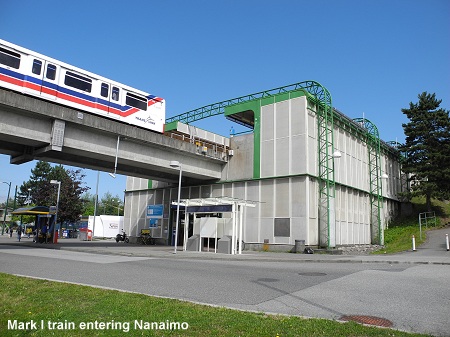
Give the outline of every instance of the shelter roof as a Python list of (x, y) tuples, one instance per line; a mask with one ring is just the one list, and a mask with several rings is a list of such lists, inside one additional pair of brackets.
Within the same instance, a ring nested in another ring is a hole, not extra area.
[(46, 215), (50, 214), (49, 209), (49, 207), (43, 206), (35, 206), (31, 207), (19, 208), (13, 211), (12, 214), (17, 215)]

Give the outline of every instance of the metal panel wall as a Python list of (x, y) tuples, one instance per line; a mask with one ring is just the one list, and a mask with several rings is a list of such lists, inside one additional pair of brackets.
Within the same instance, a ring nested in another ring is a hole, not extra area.
[[(261, 180), (252, 180), (252, 161), (247, 161), (245, 165), (230, 165), (224, 169), (224, 180), (236, 181), (182, 189), (182, 198), (211, 197), (227, 196), (259, 202), (256, 208), (244, 208), (245, 231), (243, 239), (247, 242), (262, 242), (267, 238), (272, 243), (287, 243), (294, 244), (296, 239), (304, 239), (308, 245), (318, 244), (319, 233), (318, 226), (318, 179), (318, 162), (317, 121), (315, 113), (307, 107), (307, 101), (305, 97), (279, 102), (261, 107), (260, 152)], [(371, 242), (370, 217), (368, 148), (363, 141), (335, 125), (335, 148), (342, 153), (342, 157), (334, 160), (336, 185), (335, 208), (335, 236), (337, 245), (354, 244), (367, 244)], [(145, 205), (161, 200), (161, 193), (150, 190), (145, 195), (137, 191), (132, 194), (127, 192), (126, 215), (130, 228), (137, 228), (146, 222), (137, 218), (144, 217)], [(381, 163), (382, 173), (388, 173), (389, 179), (383, 182), (383, 195), (393, 199), (400, 189), (401, 181), (399, 173), (400, 167), (396, 159), (383, 154)], [(274, 237), (274, 223), (276, 218), (290, 218), (290, 237)], [(383, 222), (386, 223), (398, 207), (395, 202), (385, 200), (382, 207)], [(127, 190), (136, 189), (145, 189), (147, 180), (130, 178), (131, 184), (127, 179)], [(165, 188), (162, 194), (165, 206), (176, 197), (177, 188)], [(245, 153), (252, 153), (255, 146), (246, 142), (253, 142), (254, 137), (248, 137), (238, 146), (246, 146)], [(238, 144), (237, 136), (234, 145)]]

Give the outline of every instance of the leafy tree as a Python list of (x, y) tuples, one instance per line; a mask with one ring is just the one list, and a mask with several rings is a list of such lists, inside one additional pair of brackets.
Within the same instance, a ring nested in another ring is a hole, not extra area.
[(95, 205), (95, 195), (92, 194), (88, 192), (86, 192), (82, 195), (81, 199), (83, 203), (83, 210), (82, 214), (85, 216), (94, 215)]
[(430, 94), (424, 92), (418, 95), (418, 103), (410, 103), (408, 108), (401, 110), (408, 118), (410, 122), (403, 124), (406, 140), (405, 144), (398, 149), (406, 154), (402, 167), (405, 173), (409, 173), (409, 179), (411, 188), (409, 196), (422, 195), (426, 197), (427, 210), (431, 212), (431, 198), (437, 198), (439, 199), (448, 198), (450, 194), (450, 123), (449, 112), (439, 107), (443, 100), (437, 100), (434, 93)]
[(98, 214), (111, 215), (123, 215), (123, 202), (119, 197), (118, 195), (114, 196), (111, 195), (111, 193), (107, 192), (101, 199), (99, 203), (98, 210)]

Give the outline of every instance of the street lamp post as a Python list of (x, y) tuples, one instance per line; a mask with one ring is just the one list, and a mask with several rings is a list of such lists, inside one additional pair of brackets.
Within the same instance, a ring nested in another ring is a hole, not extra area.
[(120, 139), (120, 134), (117, 138), (116, 151), (115, 160), (114, 173), (109, 173), (109, 174), (112, 178), (116, 178), (117, 164), (118, 159), (118, 155)]
[(179, 219), (180, 213), (179, 209), (180, 205), (181, 183), (182, 173), (182, 168), (181, 164), (177, 161), (171, 161), (170, 164), (171, 167), (180, 169), (179, 170), (179, 177), (178, 192), (177, 211), (176, 221), (175, 232), (174, 252), (175, 255), (177, 252), (177, 241), (178, 235)]
[(56, 180), (51, 180), (50, 183), (52, 184), (56, 184), (58, 185), (57, 202), (56, 208), (55, 221), (53, 231), (53, 243), (57, 243), (56, 232), (57, 217), (58, 215), (59, 206), (60, 192), (61, 182)]
[(9, 182), (1, 182), (7, 184), (9, 186), (8, 191), (8, 193), (6, 203), (4, 216), (2, 228), (2, 236), (4, 233), (4, 229), (6, 220), (6, 216), (8, 207), (8, 203), (9, 199), (11, 186), (11, 182), (7, 183)]

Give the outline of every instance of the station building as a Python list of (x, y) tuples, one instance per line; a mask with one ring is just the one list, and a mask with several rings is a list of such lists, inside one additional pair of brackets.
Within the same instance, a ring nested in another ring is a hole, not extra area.
[[(240, 224), (232, 233), (245, 249), (264, 246), (277, 247), (295, 247), (296, 242), (302, 242), (307, 246), (330, 248), (345, 245), (384, 244), (384, 229), (400, 209), (399, 193), (405, 188), (397, 149), (380, 139), (376, 126), (365, 118), (351, 119), (332, 107), (331, 97), (326, 89), (316, 82), (307, 81), (292, 85), (254, 94), (225, 102), (217, 112), (235, 122), (249, 127), (250, 132), (223, 137), (174, 119), (166, 124), (165, 131), (167, 136), (178, 137), (197, 144), (200, 151), (211, 152), (226, 159), (220, 180), (190, 186), (181, 181), (181, 211), (177, 240), (186, 246), (189, 239), (199, 233), (202, 247), (213, 241), (213, 246), (224, 233), (231, 233), (232, 229), (219, 231), (216, 221), (214, 234), (201, 234), (199, 229), (201, 218), (234, 219)], [(174, 244), (178, 184), (128, 177), (125, 195), (125, 208), (124, 229), (132, 236), (138, 236), (141, 229), (151, 228), (152, 236), (168, 244)], [(186, 206), (189, 199), (203, 205), (226, 205), (228, 199), (232, 205), (245, 204), (252, 207), (237, 207), (238, 215), (219, 208), (202, 208), (189, 215)], [(149, 208), (161, 204), (161, 213), (157, 219), (149, 217)]]

